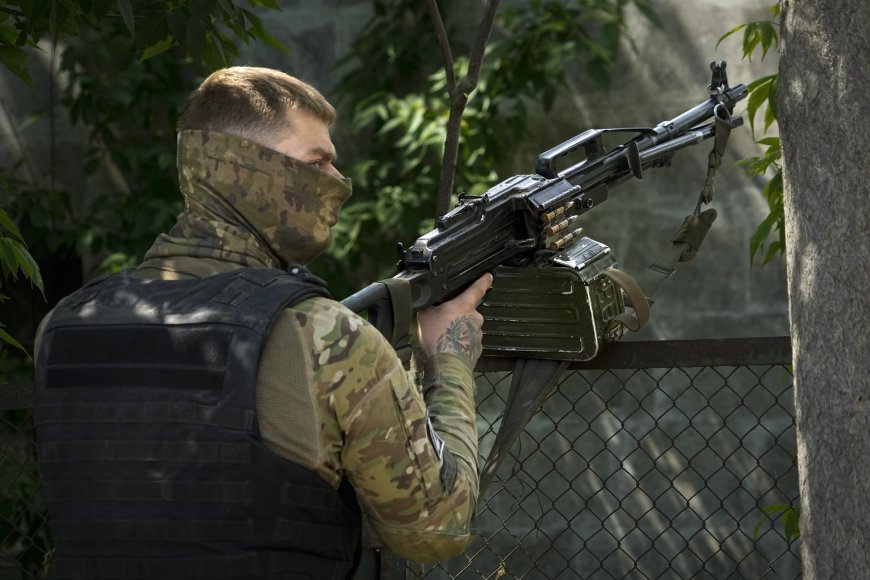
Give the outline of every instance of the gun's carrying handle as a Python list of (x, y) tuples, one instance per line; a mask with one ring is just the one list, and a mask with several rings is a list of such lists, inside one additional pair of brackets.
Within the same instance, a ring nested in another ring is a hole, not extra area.
[(583, 146), (588, 159), (596, 158), (604, 153), (603, 147), (601, 141), (601, 130), (590, 129), (569, 139), (562, 143), (539, 155), (536, 161), (536, 165), (535, 170), (537, 174), (549, 179), (558, 177), (558, 173), (556, 169), (556, 160), (573, 152)]

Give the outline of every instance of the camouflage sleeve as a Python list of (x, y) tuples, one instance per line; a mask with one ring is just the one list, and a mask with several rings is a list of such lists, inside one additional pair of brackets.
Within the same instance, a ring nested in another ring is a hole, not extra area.
[[(455, 485), (455, 479), (461, 474), (473, 475), (473, 481), (466, 482), (473, 490), (478, 488), (478, 471), (477, 467), (478, 436), (475, 425), (476, 413), (474, 395), (474, 380), (472, 370), (464, 358), (454, 354), (440, 353), (425, 361), (424, 371), (423, 392), (431, 425), (437, 435), (447, 446), (442, 460), (441, 479), (445, 488), (450, 489)], [(451, 468), (451, 462), (464, 462), (463, 469)]]
[[(426, 401), (410, 375), (403, 368), (393, 349), (377, 330), (355, 314), (343, 308), (316, 340), (314, 345), (319, 351), (314, 378), (330, 391), (330, 403), (342, 433), (341, 466), (351, 481), (375, 531), (390, 550), (409, 560), (427, 562), (449, 559), (462, 553), (472, 538), (471, 521), (476, 506), (478, 479), (476, 458), (477, 442), (471, 370), (460, 360), (441, 359), (444, 366), (437, 380), (429, 380)], [(437, 415), (430, 420), (428, 403)]]

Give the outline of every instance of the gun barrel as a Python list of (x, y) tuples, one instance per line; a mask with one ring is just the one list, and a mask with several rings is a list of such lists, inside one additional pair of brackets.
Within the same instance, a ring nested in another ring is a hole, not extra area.
[(662, 136), (666, 137), (674, 134), (678, 134), (691, 129), (711, 118), (714, 114), (716, 107), (721, 104), (731, 111), (736, 103), (748, 95), (748, 89), (744, 84), (739, 84), (722, 92), (720, 98), (712, 97), (689, 110), (670, 120), (659, 124), (656, 128), (659, 137), (656, 142), (660, 141)]
[(684, 147), (696, 144), (716, 134), (712, 124), (701, 129), (688, 132), (676, 138), (638, 153), (642, 164), (651, 162), (667, 156)]
[[(637, 149), (642, 163), (664, 157), (676, 150), (708, 138), (714, 134), (713, 124), (698, 127), (718, 115), (729, 115), (736, 103), (749, 94), (746, 85), (739, 84), (705, 100), (694, 107), (670, 120), (661, 122), (654, 129), (630, 129), (641, 133), (631, 141), (604, 153), (598, 141), (604, 133), (629, 131), (629, 129), (609, 130), (588, 130), (539, 156), (536, 166), (537, 173), (549, 178), (560, 177), (571, 183), (580, 184), (586, 189), (599, 182), (601, 177), (610, 176), (608, 182), (615, 185), (630, 177), (624, 173), (630, 170), (629, 143)], [(595, 150), (593, 155), (557, 173), (555, 165), (555, 160), (577, 149), (582, 145), (589, 151)], [(731, 121), (733, 127), (743, 122), (739, 116)]]

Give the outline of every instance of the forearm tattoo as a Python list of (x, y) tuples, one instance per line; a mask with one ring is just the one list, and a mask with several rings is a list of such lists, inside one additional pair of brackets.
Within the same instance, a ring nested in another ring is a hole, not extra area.
[(452, 321), (445, 333), (437, 340), (437, 352), (449, 352), (457, 354), (465, 359), (473, 368), (482, 352), (482, 344), (478, 332), (478, 326), (470, 316), (462, 316)]

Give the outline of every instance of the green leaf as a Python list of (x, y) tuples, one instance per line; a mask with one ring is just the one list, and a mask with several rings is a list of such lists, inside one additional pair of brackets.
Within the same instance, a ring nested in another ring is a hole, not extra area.
[(18, 271), (18, 264), (13, 245), (14, 241), (6, 237), (0, 237), (0, 268), (4, 279), (11, 278), (17, 281)]
[(777, 121), (776, 110), (770, 106), (769, 106), (765, 109), (764, 120), (764, 131), (766, 131)]
[(761, 47), (762, 61), (769, 51), (778, 41), (777, 25), (774, 21), (764, 20), (739, 25), (722, 36), (717, 43), (716, 48), (724, 40), (742, 29), (744, 31), (743, 40), (743, 57), (750, 61), (757, 48)]
[(44, 299), (44, 286), (39, 267), (29, 252), (21, 245), (15, 253), (16, 260), (24, 274), (42, 293)]
[(773, 80), (778, 75), (769, 75), (760, 78), (750, 83), (747, 87), (749, 94), (747, 102), (747, 112), (752, 130), (754, 132), (754, 124), (756, 114), (761, 105), (769, 102), (771, 85)]
[(141, 13), (141, 17), (137, 27), (137, 32), (135, 38), (135, 45), (138, 51), (142, 51), (165, 40), (171, 33), (167, 21), (166, 15), (158, 12), (149, 12), (145, 13)]
[(747, 173), (751, 177), (755, 177), (764, 173), (769, 165), (765, 156), (755, 156), (741, 159), (737, 163), (738, 166), (744, 167)]
[(752, 54), (761, 41), (762, 39), (757, 22), (748, 23), (744, 31), (743, 46), (744, 57), (751, 61)]
[(748, 157), (738, 161), (738, 165), (745, 168), (750, 177), (754, 177), (763, 174), (768, 168), (772, 166), (778, 171), (780, 171), (779, 161), (781, 157), (780, 141), (778, 137), (769, 137), (758, 141), (758, 143), (767, 146), (763, 156)]
[(24, 241), (22, 237), (18, 228), (14, 222), (9, 216), (5, 209), (0, 206), (0, 226), (12, 234), (18, 241), (23, 243)]
[(251, 31), (252, 36), (258, 40), (282, 52), (289, 54), (289, 49), (282, 43), (268, 32), (264, 27), (260, 29), (255, 29)]
[(189, 0), (188, 5), (192, 15), (202, 20), (207, 23), (211, 22), (212, 11), (215, 9), (216, 4), (216, 0)]
[[(779, 232), (778, 241), (771, 242), (763, 259), (764, 264), (768, 263), (777, 253), (783, 254), (786, 249), (784, 218), (783, 190), (782, 172), (780, 168), (766, 185), (763, 193), (767, 199), (769, 213), (757, 228), (750, 241), (750, 258), (753, 263), (755, 255), (764, 252), (764, 246), (774, 228)], [(770, 510), (785, 504), (777, 504), (777, 506), (769, 506)]]
[(117, 6), (123, 21), (127, 28), (130, 32), (131, 36), (135, 36), (135, 22), (131, 0), (117, 0)]
[(218, 3), (225, 14), (225, 15), (230, 16), (234, 14), (237, 9), (231, 0), (218, 0)]
[(19, 33), (13, 25), (6, 21), (10, 18), (9, 14), (0, 12), (0, 43), (7, 45), (15, 43), (19, 35)]
[(259, 6), (267, 8), (278, 11), (282, 11), (282, 8), (280, 4), (277, 0), (249, 0), (249, 3), (253, 6)]
[(35, 84), (25, 65), (29, 55), (22, 49), (17, 47), (0, 46), (0, 63), (8, 70), (14, 74), (28, 86), (31, 90), (35, 90)]
[(4, 325), (0, 322), (0, 340), (4, 341), (10, 345), (19, 349), (30, 359), (31, 357), (30, 355), (20, 342), (14, 338), (3, 329)]
[(779, 75), (772, 75), (769, 85), (767, 104), (767, 108), (765, 116), (765, 123), (764, 130), (767, 131), (770, 126), (777, 120), (777, 106), (778, 84)]
[(18, 131), (23, 131), (39, 122), (43, 118), (44, 118), (47, 111), (43, 110), (38, 112), (27, 115), (21, 122), (18, 126)]
[(791, 506), (788, 504), (780, 504), (773, 504), (762, 508), (765, 513), (774, 517), (774, 518), (787, 509)]
[(800, 536), (799, 521), (799, 510), (796, 508), (788, 512), (783, 518), (784, 530), (786, 535), (786, 539), (791, 542), (799, 538)]
[(770, 234), (771, 231), (776, 222), (776, 216), (770, 214), (757, 226), (756, 230), (751, 237), (749, 246), (750, 252), (750, 261), (753, 262), (756, 253), (761, 253), (763, 250), (765, 242)]
[(212, 34), (206, 32), (205, 41), (202, 48), (202, 57), (209, 69), (214, 71), (225, 67), (230, 64), (227, 59), (220, 42), (216, 40)]
[(16, 281), (20, 270), (42, 293), (43, 289), (43, 281), (37, 264), (27, 249), (23, 242), (0, 235), (0, 263), (4, 276), (8, 278), (10, 276)]
[(135, 262), (135, 257), (122, 252), (118, 252), (109, 255), (102, 260), (99, 267), (101, 271), (107, 271), (116, 273), (133, 266)]
[(769, 246), (762, 263), (765, 264), (769, 263), (779, 252), (783, 251), (780, 241), (773, 241)]
[[(796, 506), (791, 504), (776, 504), (763, 508), (763, 511), (770, 516), (772, 521), (780, 520), (783, 525), (783, 529), (785, 536), (788, 541), (793, 541), (800, 537), (799, 525), (800, 505)], [(756, 530), (760, 527), (756, 525)]]
[(289, 53), (288, 48), (270, 34), (264, 27), (260, 18), (252, 12), (242, 9), (243, 16), (250, 22), (251, 27), (248, 31), (250, 35), (266, 44), (283, 52)]
[(719, 44), (721, 44), (724, 40), (743, 29), (748, 25), (744, 24), (740, 24), (729, 31), (720, 37), (717, 43), (715, 48), (718, 48)]
[(143, 62), (170, 49), (175, 43), (175, 39), (170, 35), (164, 39), (146, 48), (143, 52), (139, 62)]
[(651, 0), (635, 0), (635, 5), (642, 14), (652, 23), (658, 28), (663, 29), (664, 25), (658, 14), (655, 10), (654, 6)]
[(783, 207), (783, 176), (781, 170), (776, 173), (766, 185), (763, 192), (768, 201), (768, 205), (771, 210), (780, 209)]
[(759, 23), (759, 33), (761, 37), (762, 53), (762, 60), (765, 58), (770, 48), (776, 44), (778, 40), (778, 35), (774, 23), (770, 21), (763, 21)]
[[(424, 119), (424, 115), (425, 111), (422, 107), (414, 107), (407, 130), (407, 134), (413, 134), (417, 133), (423, 123)], [(416, 137), (419, 139), (419, 136)]]
[(778, 75), (769, 75), (756, 79), (749, 84), (747, 88), (750, 93), (758, 91), (764, 91), (765, 97), (769, 94), (770, 89), (770, 85), (777, 76)]

